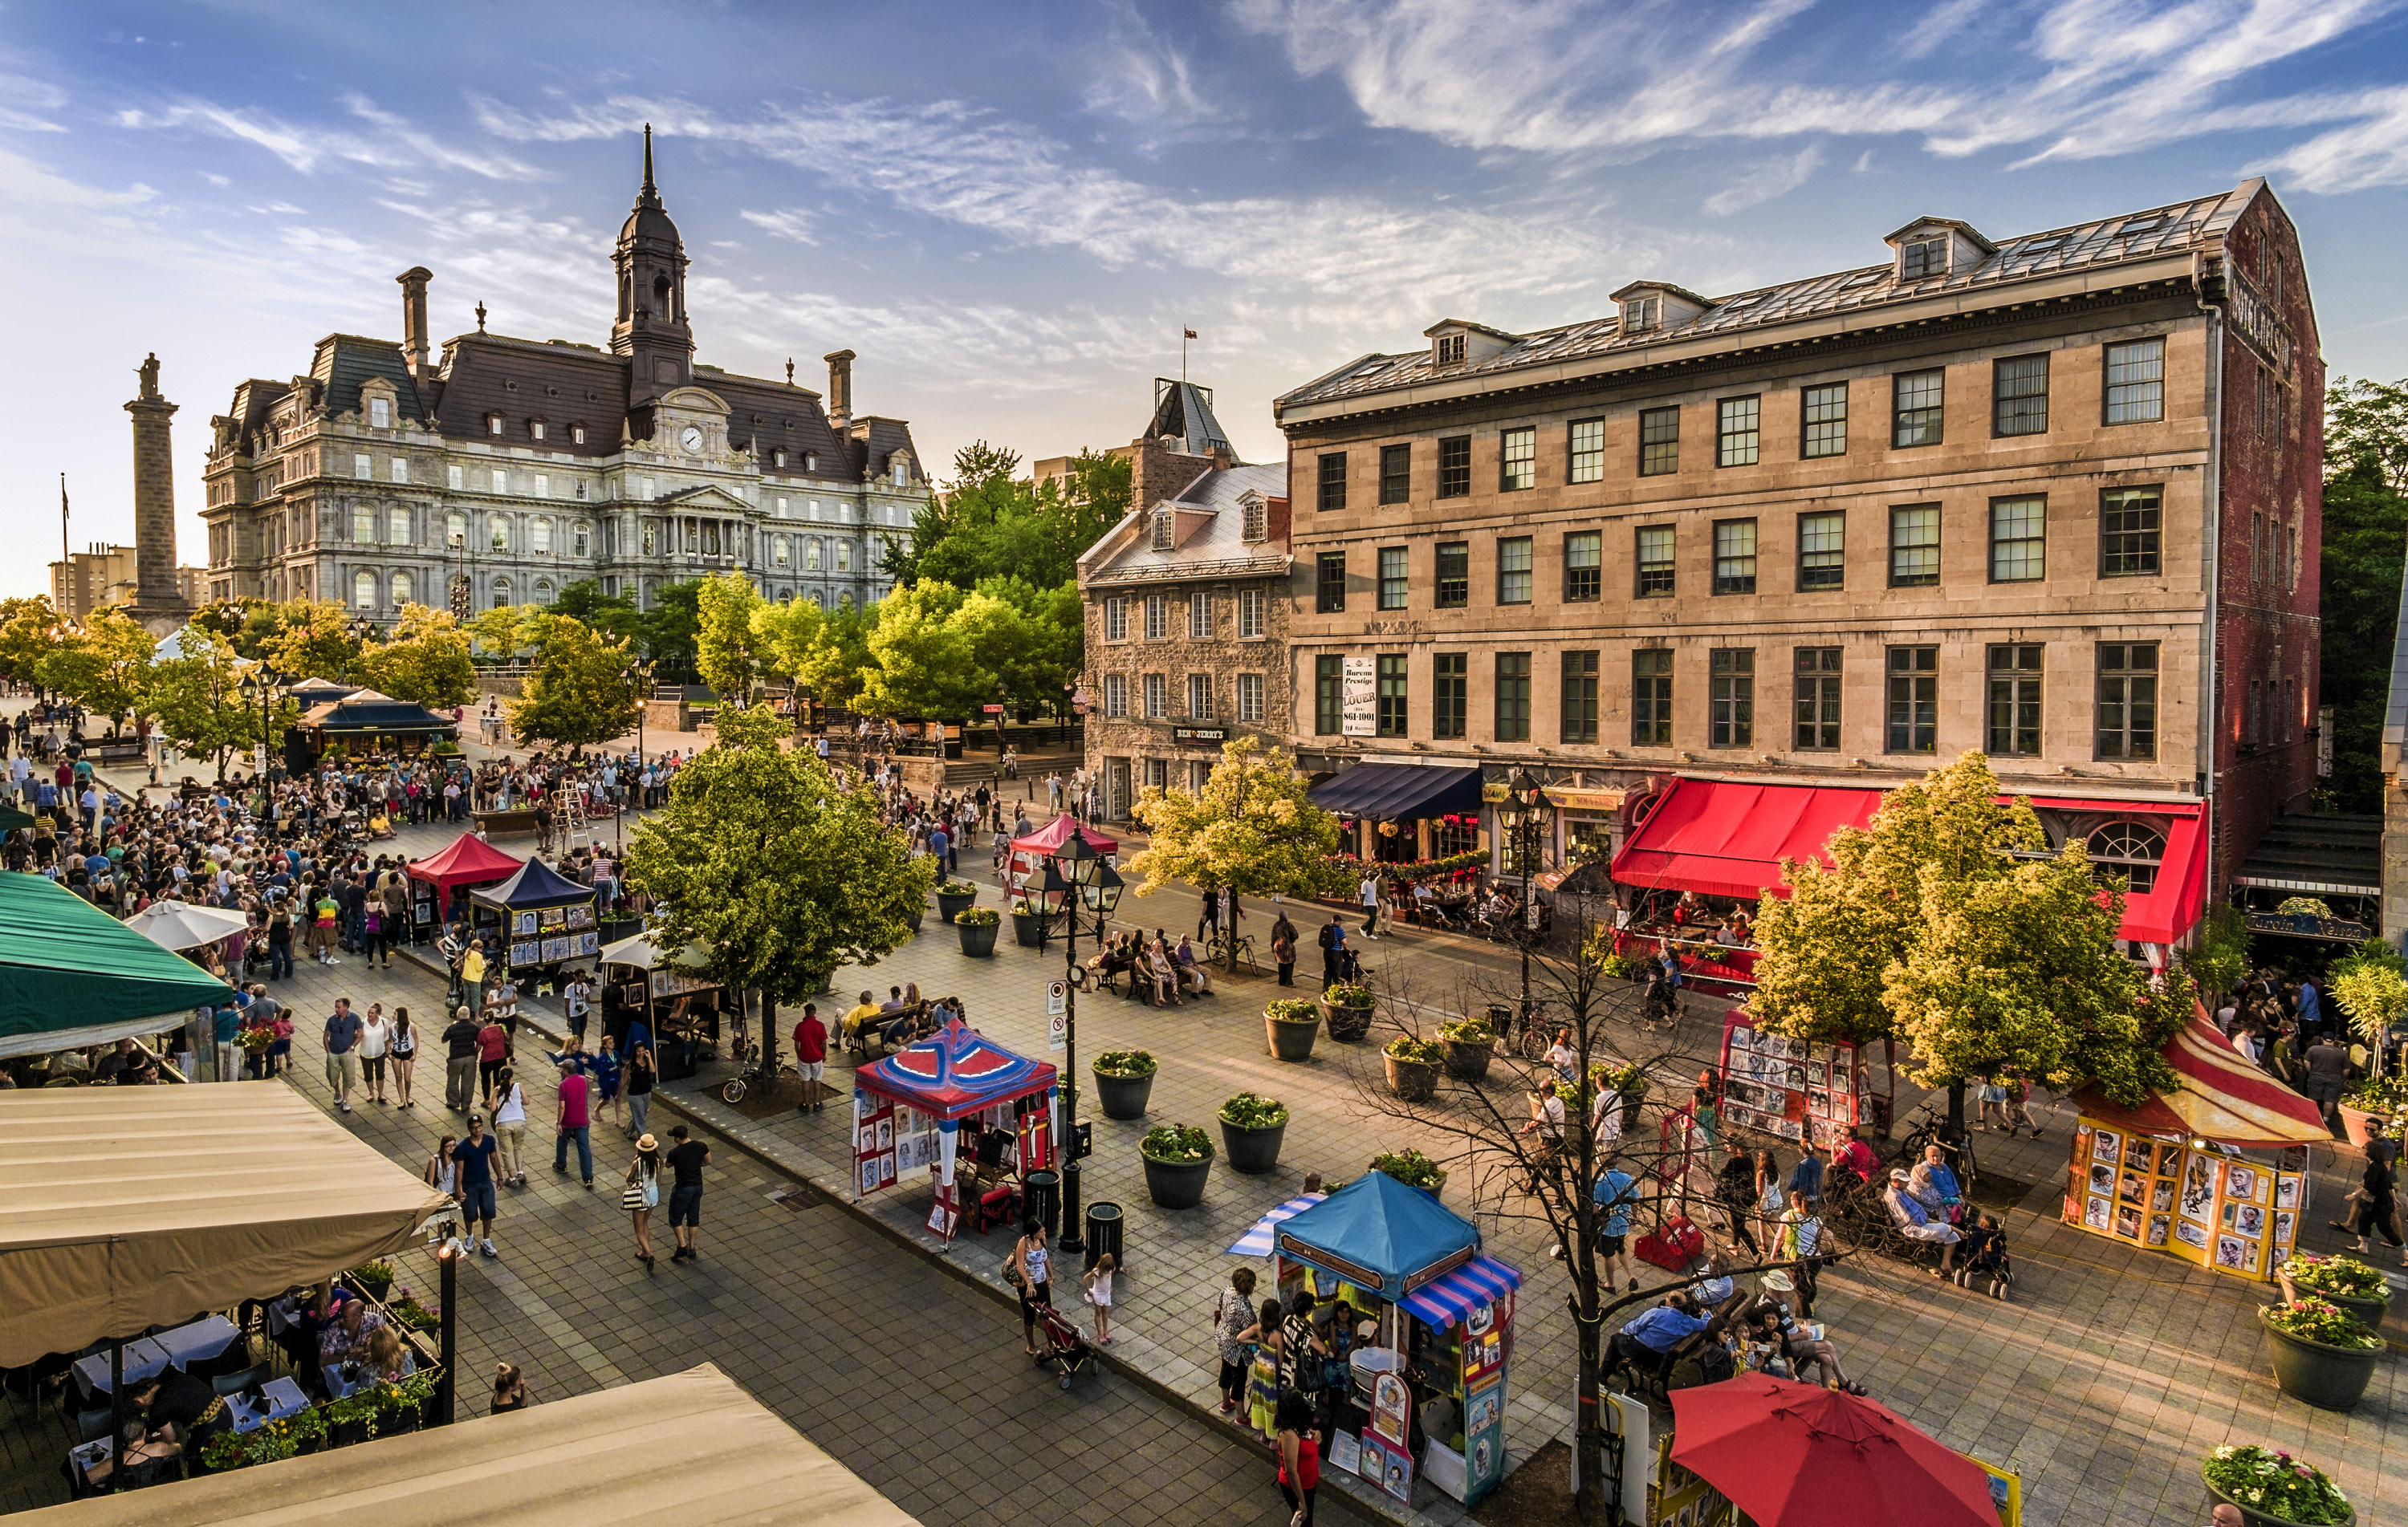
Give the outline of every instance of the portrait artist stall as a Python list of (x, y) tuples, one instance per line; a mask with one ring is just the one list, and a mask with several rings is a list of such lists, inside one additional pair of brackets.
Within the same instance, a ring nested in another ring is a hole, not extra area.
[[(1269, 1226), (1276, 1283), (1284, 1302), (1310, 1277), (1317, 1299), (1333, 1303), (1332, 1352), (1344, 1355), (1348, 1378), (1327, 1462), (1410, 1506), (1417, 1477), (1465, 1505), (1476, 1504), (1505, 1473), (1504, 1420), (1518, 1270), (1483, 1253), (1476, 1225), (1444, 1207), (1435, 1195), (1373, 1171)], [(1367, 1320), (1376, 1326), (1370, 1346), (1356, 1343), (1357, 1329)]]
[(508, 879), (469, 892), (473, 933), (489, 938), (488, 949), (500, 950), (511, 977), (522, 979), (540, 972), (555, 972), (565, 962), (599, 955), (595, 888), (568, 880), (539, 861), (531, 859)]
[(457, 913), (452, 901), (458, 893), (508, 880), (523, 867), (523, 862), (494, 848), (472, 833), (466, 833), (436, 854), (408, 863), (405, 869), (410, 881), (411, 935), (414, 942), (424, 942)]
[[(674, 1080), (689, 1076), (701, 1050), (719, 1042), (721, 1008), (740, 1003), (741, 993), (728, 991), (709, 974), (709, 952), (696, 943), (672, 952), (659, 946), (652, 930), (601, 947), (601, 1025), (623, 1056), (629, 1051), (631, 1035), (652, 1042), (662, 1079)], [(683, 1040), (672, 1048), (654, 1041), (662, 1035)]]
[[(927, 1229), (949, 1242), (960, 1228), (963, 1183), (969, 1185), (981, 1232), (993, 1223), (1017, 1223), (1013, 1201), (1030, 1199), (1030, 1174), (1055, 1170), (1056, 1067), (1006, 1050), (954, 1019), (934, 1035), (854, 1072), (855, 1198), (895, 1185), (905, 1174), (929, 1168), (936, 1193)], [(966, 1162), (959, 1137), (966, 1123), (971, 1137)], [(1040, 1215), (1044, 1206), (1031, 1203), (1027, 1212)]]
[(2308, 1145), (2331, 1138), (2316, 1106), (2241, 1059), (2204, 1016), (2196, 1012), (2161, 1051), (2179, 1079), (2173, 1092), (2153, 1095), (2138, 1108), (2122, 1108), (2087, 1088), (2074, 1095), (2079, 1110), (2062, 1219), (2096, 1234), (2171, 1254), (2236, 1276), (2270, 1280), (2293, 1252), (2300, 1220), (2309, 1210)]
[[(1727, 1010), (1721, 1059), (1721, 1118), (1729, 1126), (1754, 1129), (1794, 1144), (1812, 1143), (1830, 1151), (1844, 1144), (1851, 1131), (1870, 1117), (1874, 1134), (1886, 1138), (1893, 1115), (1894, 1092), (1867, 1096), (1868, 1063), (1861, 1046), (1852, 1041), (1810, 1042), (1758, 1030), (1744, 1008)], [(1883, 1072), (1889, 1089), (1895, 1088), (1895, 1067), (1885, 1063)]]

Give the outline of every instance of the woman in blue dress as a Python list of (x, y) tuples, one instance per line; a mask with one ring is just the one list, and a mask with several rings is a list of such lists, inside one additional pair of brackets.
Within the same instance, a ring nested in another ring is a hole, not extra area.
[(614, 1125), (624, 1128), (624, 1103), (621, 1096), (622, 1063), (620, 1054), (612, 1039), (606, 1034), (603, 1037), (600, 1050), (590, 1057), (589, 1065), (597, 1086), (601, 1102), (608, 1105), (612, 1111)]

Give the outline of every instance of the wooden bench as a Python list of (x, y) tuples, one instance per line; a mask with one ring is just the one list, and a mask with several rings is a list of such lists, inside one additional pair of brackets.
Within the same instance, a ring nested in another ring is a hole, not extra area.
[[(924, 1000), (891, 1015), (883, 1015), (867, 1021), (847, 1038), (847, 1049), (856, 1057), (856, 1064), (867, 1064), (934, 1033), (936, 1025), (930, 1016), (931, 1002)], [(890, 1043), (890, 1034), (896, 1037)]]
[(473, 821), (489, 839), (515, 835), (535, 835), (538, 831), (536, 812), (527, 808), (514, 808), (508, 810), (479, 810), (470, 812)]

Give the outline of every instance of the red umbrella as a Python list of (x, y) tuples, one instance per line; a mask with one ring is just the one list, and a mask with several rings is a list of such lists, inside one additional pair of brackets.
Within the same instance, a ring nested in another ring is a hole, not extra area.
[(1836, 1391), (1750, 1373), (1721, 1383), (1673, 1391), (1675, 1431), (1671, 1458), (1719, 1490), (1761, 1527), (1812, 1527), (1839, 1521), (1860, 1527), (1999, 1527), (1985, 1472), (1876, 1402)]

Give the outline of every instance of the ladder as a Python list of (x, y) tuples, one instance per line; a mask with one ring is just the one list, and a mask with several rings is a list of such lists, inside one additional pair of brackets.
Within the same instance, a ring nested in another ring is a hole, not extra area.
[(564, 805), (562, 819), (566, 829), (563, 846), (564, 855), (579, 847), (593, 848), (597, 838), (591, 826), (583, 792), (572, 787), (563, 790)]

